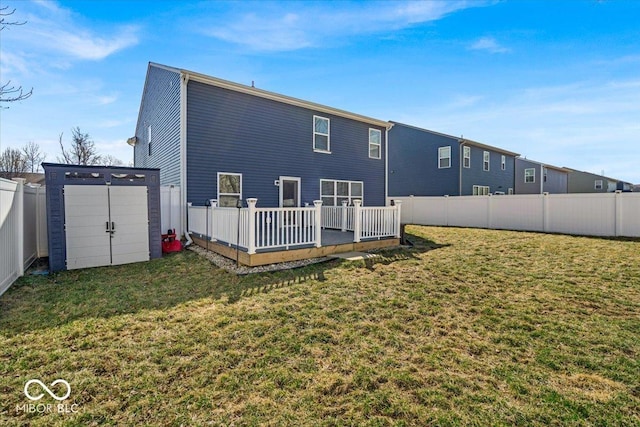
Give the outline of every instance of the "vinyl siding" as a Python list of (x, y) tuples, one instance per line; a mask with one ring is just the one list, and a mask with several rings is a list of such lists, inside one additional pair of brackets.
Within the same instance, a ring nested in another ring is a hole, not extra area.
[(546, 168), (547, 172), (547, 180), (544, 184), (544, 192), (547, 192), (551, 194), (562, 194), (567, 193), (568, 183), (568, 173), (555, 169), (550, 168)]
[[(135, 135), (138, 140), (134, 148), (134, 167), (153, 168), (159, 168), (161, 185), (180, 185), (180, 74), (149, 64)], [(152, 141), (152, 155), (148, 156), (148, 129), (151, 125)]]
[[(471, 168), (462, 168), (462, 195), (473, 195), (473, 185), (488, 186), (491, 193), (501, 192), (508, 193), (508, 188), (514, 188), (515, 161), (515, 157), (506, 154), (506, 159), (505, 170), (501, 170), (501, 157), (503, 153), (480, 147), (469, 145), (471, 149)], [(490, 166), (488, 172), (483, 169), (483, 152), (487, 150), (490, 154)]]
[[(603, 193), (608, 191), (608, 179), (600, 175), (579, 171), (570, 171), (568, 175), (568, 193)], [(603, 180), (603, 188), (600, 190), (596, 190), (594, 184), (596, 180)]]
[[(458, 139), (405, 125), (396, 122), (389, 132), (389, 182), (388, 187), (389, 197), (410, 196), (429, 196), (458, 195), (460, 154)], [(451, 146), (451, 168), (438, 168), (438, 147)]]
[[(187, 200), (195, 205), (202, 205), (208, 199), (217, 198), (217, 172), (242, 173), (242, 198), (258, 197), (258, 206), (279, 206), (279, 187), (273, 183), (282, 176), (301, 177), (301, 203), (311, 203), (320, 198), (320, 179), (364, 181), (364, 205), (384, 205), (385, 128), (357, 121), (246, 94), (194, 81), (188, 81), (187, 90)], [(330, 154), (313, 152), (313, 115), (330, 118)], [(382, 159), (368, 159), (368, 128), (380, 129), (382, 133)]]
[[(539, 163), (520, 158), (516, 159), (515, 186), (515, 194), (541, 194), (541, 166)], [(535, 169), (535, 182), (531, 183), (525, 183), (525, 169), (529, 169), (531, 168)]]

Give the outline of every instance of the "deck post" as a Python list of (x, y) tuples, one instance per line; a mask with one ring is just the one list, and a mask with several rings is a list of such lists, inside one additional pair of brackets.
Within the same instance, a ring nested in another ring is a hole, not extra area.
[(361, 220), (362, 222), (361, 213), (361, 205), (362, 201), (358, 199), (353, 201), (354, 205), (354, 242), (359, 243), (361, 240)]
[(347, 226), (347, 207), (348, 201), (344, 200), (341, 203), (342, 207), (341, 212), (341, 230), (342, 232), (346, 232)]
[(396, 222), (395, 227), (396, 233), (395, 237), (397, 238), (401, 238), (401, 209), (402, 201), (400, 200), (394, 200), (394, 205), (396, 208)]
[(210, 230), (210, 241), (217, 241), (216, 237), (215, 236), (217, 235), (215, 225), (216, 225), (215, 216), (215, 210), (217, 207), (217, 203), (218, 203), (216, 199), (210, 199), (210, 203), (211, 209), (210, 218), (206, 219), (211, 221), (211, 225), (209, 229)]
[[(248, 254), (256, 254), (256, 238), (255, 215), (255, 211), (257, 200), (257, 198), (247, 198), (248, 210), (248, 248)], [(241, 224), (240, 218), (238, 218), (238, 228)]]
[(314, 228), (315, 232), (315, 248), (321, 248), (321, 243), (322, 227), (321, 229), (322, 221), (321, 217), (322, 213), (322, 204), (323, 204), (322, 200), (314, 200), (315, 214)]

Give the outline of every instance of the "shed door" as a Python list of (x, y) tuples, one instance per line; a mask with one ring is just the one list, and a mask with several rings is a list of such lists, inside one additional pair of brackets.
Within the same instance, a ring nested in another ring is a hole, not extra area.
[(143, 186), (129, 187), (93, 186), (89, 185), (64, 186), (66, 243), (67, 249), (67, 270), (108, 265), (115, 265), (149, 260), (148, 209), (147, 188)]
[(111, 242), (112, 254), (112, 264), (115, 265), (149, 260), (149, 240), (147, 187), (143, 186), (128, 187), (122, 186), (115, 187), (109, 187), (110, 198), (110, 213), (111, 221), (114, 225)]
[(111, 264), (110, 237), (106, 225), (109, 221), (109, 199), (107, 186), (79, 185), (64, 186), (65, 225), (67, 260), (67, 269), (76, 269), (107, 265)]

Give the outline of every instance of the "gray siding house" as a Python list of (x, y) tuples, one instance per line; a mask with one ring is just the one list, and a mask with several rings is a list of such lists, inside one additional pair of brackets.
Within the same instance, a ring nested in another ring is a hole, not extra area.
[(496, 194), (512, 194), (514, 190), (515, 160), (518, 154), (492, 146), (392, 121), (393, 125), (389, 133), (388, 197), (409, 196), (477, 195)]
[(544, 193), (557, 194), (568, 193), (568, 176), (569, 170), (562, 168), (518, 157), (515, 164), (516, 169), (515, 184), (515, 194), (540, 194)]
[(616, 191), (618, 184), (618, 180), (601, 175), (583, 171), (581, 171), (565, 167), (568, 171), (568, 193), (603, 193)]
[(385, 206), (385, 171), (388, 122), (313, 103), (194, 72), (149, 62), (134, 138), (129, 138), (128, 143), (134, 147), (134, 163), (136, 167), (159, 168), (161, 184), (180, 186), (183, 204), (204, 205), (208, 199), (217, 199), (221, 206), (235, 206), (238, 200), (257, 197), (259, 207), (301, 206), (319, 199), (326, 205), (340, 205), (342, 201), (362, 200), (363, 205)]

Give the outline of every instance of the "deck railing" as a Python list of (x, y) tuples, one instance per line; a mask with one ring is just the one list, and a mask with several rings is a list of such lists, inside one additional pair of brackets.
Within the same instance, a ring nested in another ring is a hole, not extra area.
[(338, 207), (322, 207), (322, 201), (316, 200), (313, 207), (275, 208), (256, 208), (257, 199), (247, 199), (248, 208), (227, 208), (217, 207), (216, 201), (212, 199), (210, 207), (196, 207), (190, 205), (188, 209), (189, 231), (207, 239), (231, 246), (236, 246), (244, 249), (251, 255), (258, 250), (279, 248), (288, 249), (293, 247), (314, 245), (312, 246), (321, 247), (321, 228), (338, 229), (344, 231), (354, 231), (354, 242), (359, 242), (363, 239), (378, 239), (386, 237), (400, 237), (400, 203), (387, 207), (361, 207), (361, 200), (355, 200), (352, 208), (345, 205)]

